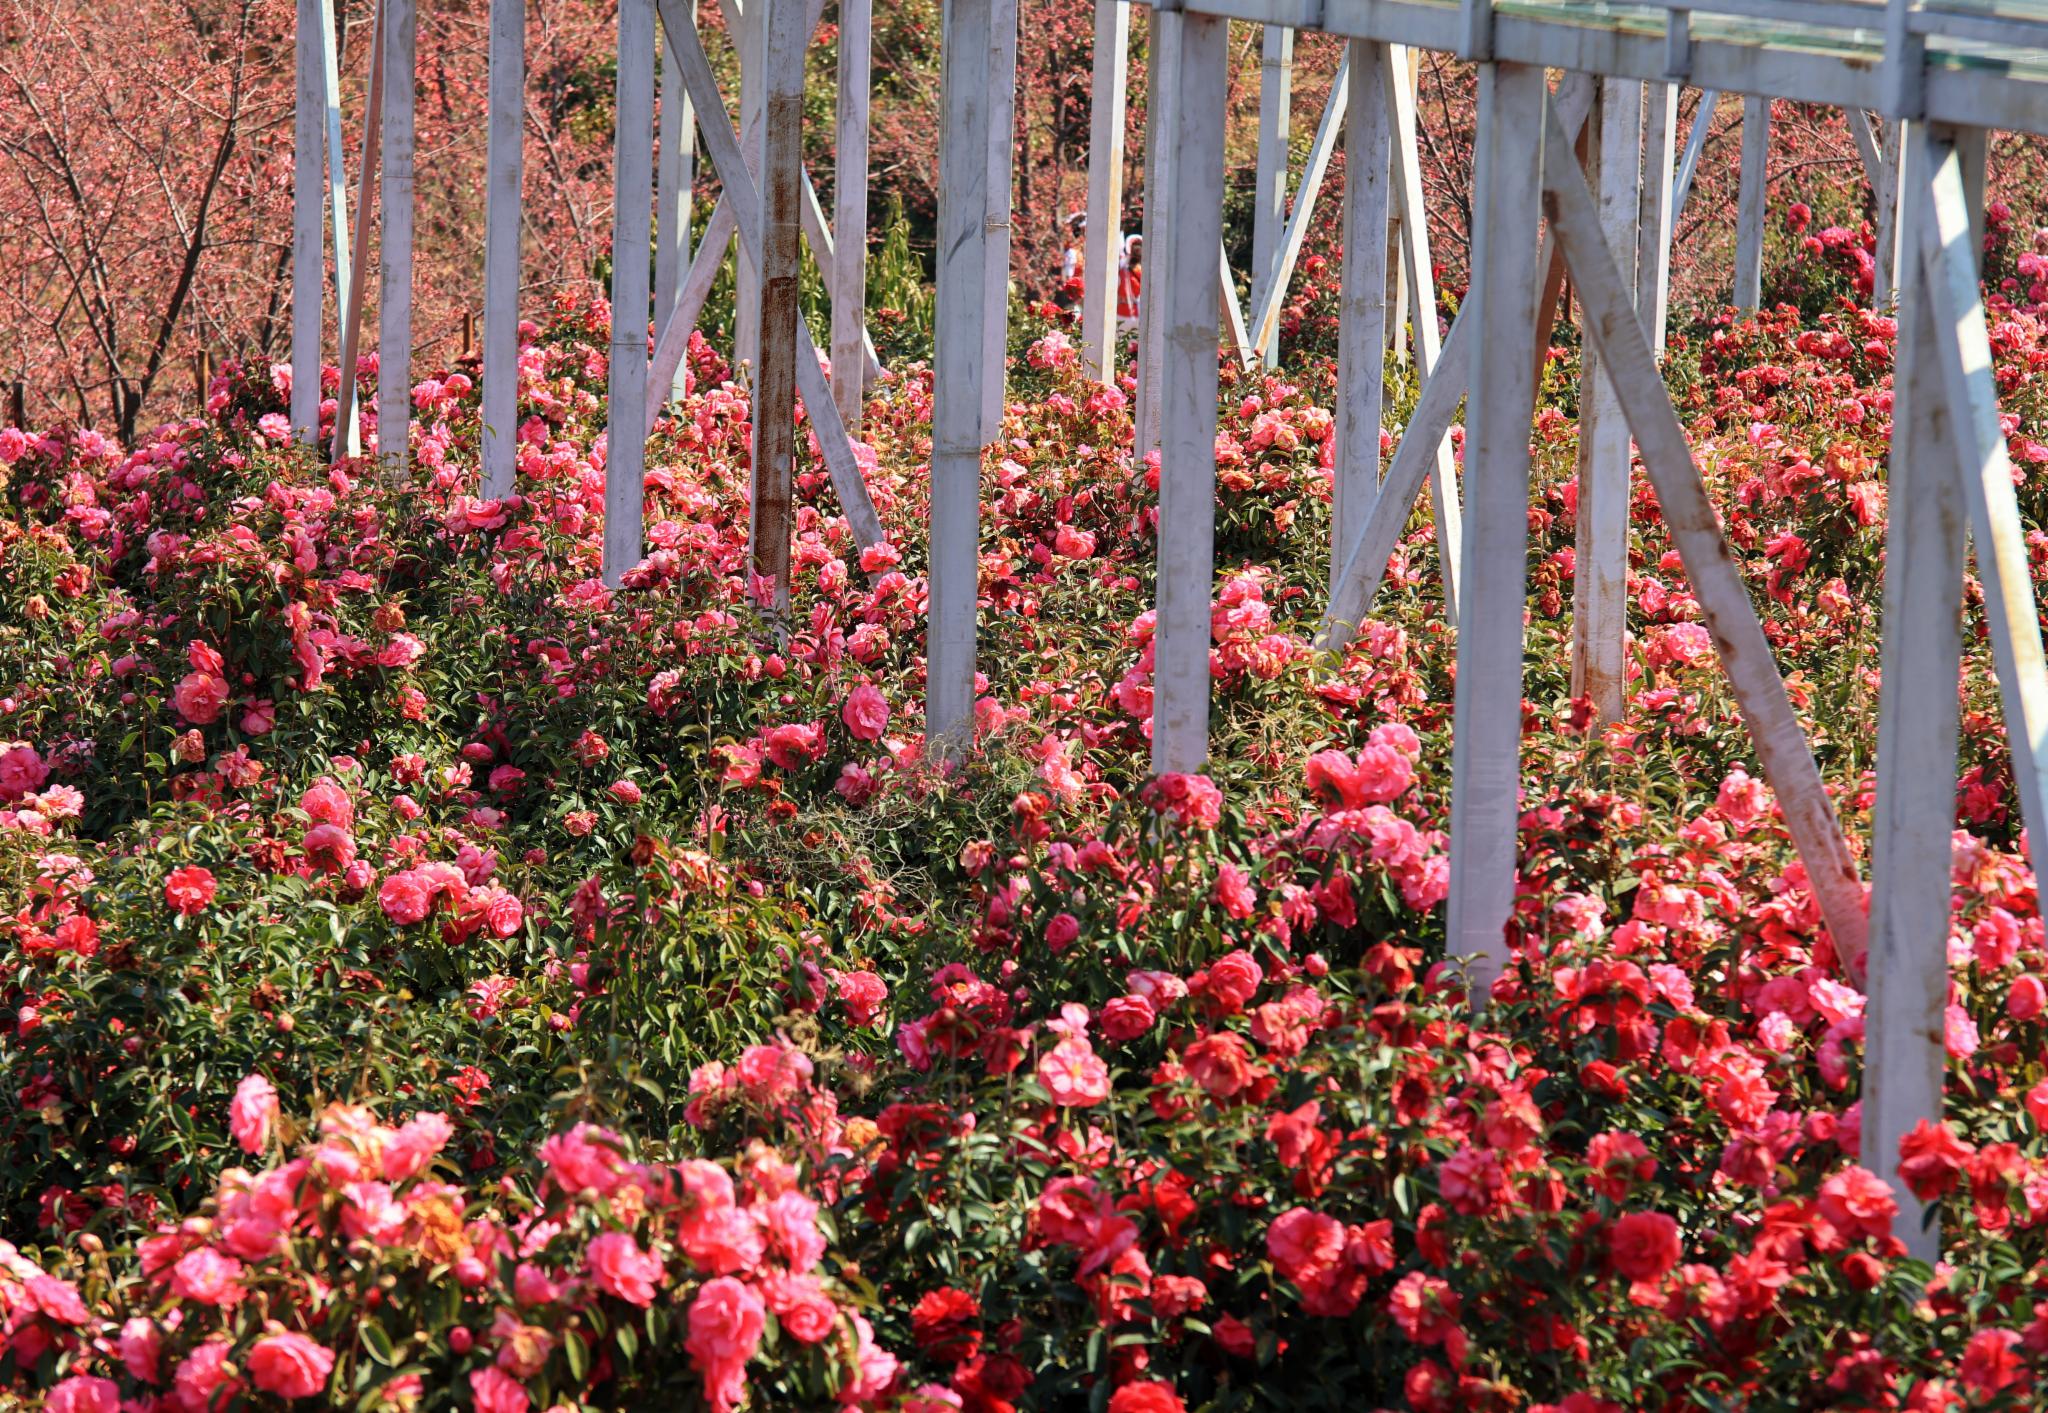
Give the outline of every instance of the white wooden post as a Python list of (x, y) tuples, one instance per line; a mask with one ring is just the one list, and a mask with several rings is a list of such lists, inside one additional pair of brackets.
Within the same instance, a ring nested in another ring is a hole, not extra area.
[(1171, 205), (1164, 214), (1165, 280), (1153, 297), (1163, 324), (1161, 482), (1157, 559), (1152, 766), (1155, 773), (1201, 771), (1208, 747), (1218, 377), (1215, 270), (1210, 261), (1222, 238), (1228, 21), (1218, 16), (1164, 11), (1156, 16), (1175, 62), (1164, 71), (1175, 114), (1164, 144)]
[[(1407, 48), (1389, 44), (1381, 51), (1382, 91), (1386, 98), (1392, 135), (1393, 188), (1401, 218), (1402, 262), (1414, 300), (1413, 328), (1417, 372), (1427, 381), (1435, 376), (1441, 355), (1438, 297), (1429, 242), (1428, 219), (1421, 174), (1415, 86)], [(1448, 436), (1440, 431), (1435, 438), (1431, 481), (1432, 503), (1445, 613), (1451, 622), (1458, 620), (1463, 559), (1463, 529), (1456, 468)]]
[(611, 299), (612, 321), (609, 371), (603, 579), (612, 588), (643, 558), (645, 451), (653, 175), (656, 42), (654, 0), (621, 0), (618, 18), (618, 60), (615, 94), (615, 197)]
[(1865, 893), (1847, 842), (1730, 551), (1633, 308), (1633, 286), (1616, 270), (1606, 247), (1595, 203), (1553, 118), (1545, 150), (1556, 155), (1543, 169), (1546, 216), (1574, 276), (1583, 312), (1581, 329), (1602, 360), (1659, 502), (1666, 528), (1679, 554), (1762, 765), (1840, 958), (1849, 969), (1858, 968), (1868, 945)]
[(518, 345), (524, 96), (525, 0), (492, 0), (490, 10), (485, 277), (485, 302), (483, 326), (481, 463), (483, 496), (495, 499), (510, 495), (516, 487), (517, 451)]
[(1130, 12), (1129, 0), (1096, 0), (1088, 174), (1087, 222), (1083, 244), (1082, 338), (1084, 363), (1093, 377), (1112, 386), (1116, 379), (1118, 261), (1122, 242), (1122, 213)]
[(972, 746), (979, 558), (979, 495), (984, 423), (983, 386), (989, 374), (984, 333), (990, 264), (986, 223), (992, 99), (989, 72), (996, 0), (944, 0), (941, 63), (940, 173), (935, 317), (926, 726), (927, 750), (942, 758), (958, 758)]
[[(1935, 345), (1940, 336), (1920, 262), (1915, 260), (1902, 283), (1893, 390), (1876, 794), (1872, 824), (1872, 895), (1863, 1101), (1865, 1166), (1891, 1181), (1901, 1139), (1923, 1119), (1938, 1121), (1942, 1111), (1951, 898), (1951, 841), (1955, 818), (1962, 590), (1967, 521), (1955, 451), (1956, 431)], [(1891, 1182), (1902, 1212), (1894, 1228), (1915, 1258), (1931, 1261), (1939, 1255), (1939, 1231), (1927, 1226), (1921, 1203), (1902, 1182)], [(1928, 194), (1915, 186), (1908, 219), (1925, 219)]]
[(294, 43), (296, 66), (293, 205), (292, 386), (289, 411), (295, 439), (307, 445), (317, 444), (320, 418), (325, 275), (323, 202), (325, 195), (323, 183), (325, 134), (321, 68), (322, 0), (297, 0)]
[(1894, 118), (1886, 126), (1881, 143), (1880, 178), (1876, 188), (1876, 241), (1873, 302), (1877, 309), (1887, 308), (1900, 296), (1900, 270), (1912, 262), (1901, 260), (1901, 203), (1904, 190), (1903, 173), (1903, 145), (1910, 123)]
[(1483, 1006), (1507, 961), (1505, 930), (1512, 908), (1516, 867), (1531, 423), (1535, 391), (1531, 350), (1537, 322), (1537, 188), (1542, 165), (1547, 88), (1541, 67), (1491, 62), (1480, 65), (1471, 293), (1479, 323), (1471, 383), (1486, 394), (1473, 400), (1467, 424), (1465, 488), (1467, 514), (1456, 659), (1448, 934), (1450, 955), (1469, 959), (1473, 1000)]
[(983, 336), (987, 346), (983, 387), (983, 442), (999, 437), (1006, 399), (1007, 327), (1011, 256), (1011, 227), (1014, 175), (1014, 119), (1019, 13), (1018, 0), (993, 0), (989, 70), (990, 102), (986, 225), (988, 240)]
[[(333, 0), (321, 0), (320, 32), (323, 44), (321, 53), (323, 97), (327, 155), (327, 179), (332, 231), (333, 282), (338, 306), (350, 282), (350, 222), (348, 206), (342, 105), (339, 76), (338, 37)], [(380, 30), (374, 12), (371, 32), (373, 45)], [(352, 441), (351, 454), (357, 449)]]
[(1380, 493), (1380, 439), (1384, 386), (1391, 124), (1383, 85), (1391, 77), (1379, 51), (1385, 46), (1354, 39), (1348, 45), (1352, 71), (1345, 136), (1346, 175), (1343, 224), (1330, 554), (1331, 589), (1335, 591), (1344, 556)]
[[(1582, 365), (1571, 689), (1574, 697), (1589, 699), (1602, 722), (1621, 718), (1626, 698), (1627, 581), (1631, 450), (1628, 429), (1596, 352), (1587, 350)], [(1642, 176), (1642, 82), (1601, 79), (1597, 144), (1598, 201), (1602, 233), (1611, 256), (1633, 296), (1637, 290), (1636, 234)]]
[(1938, 338), (1935, 342), (1971, 516), (1975, 558), (1983, 589), (2015, 777), (2032, 852), (2048, 834), (2048, 672), (2027, 549), (1998, 402), (1979, 275), (1983, 157), (1981, 131), (1929, 124), (1909, 144), (1921, 170), (1910, 178), (1915, 203), (1926, 201), (1923, 213), (1914, 220)]
[(1161, 444), (1161, 367), (1165, 354), (1165, 324), (1159, 313), (1167, 278), (1168, 232), (1165, 215), (1173, 200), (1169, 185), (1174, 168), (1165, 149), (1175, 125), (1177, 95), (1169, 76), (1178, 72), (1181, 28), (1164, 24), (1162, 10), (1148, 9), (1144, 203), (1141, 225), (1134, 458), (1141, 461)]
[[(1287, 220), (1294, 32), (1288, 27), (1270, 23), (1262, 26), (1261, 80), (1259, 103), (1259, 131), (1255, 174), (1251, 302), (1254, 309), (1261, 308), (1278, 271), (1282, 234)], [(1279, 367), (1278, 337), (1267, 339), (1263, 357), (1267, 369)]]
[[(752, 493), (750, 497), (750, 559), (752, 575), (770, 584), (768, 609), (778, 623), (785, 622), (789, 611), (794, 469), (800, 254), (802, 237), (801, 135), (807, 0), (755, 0), (766, 7), (766, 37), (763, 49), (764, 137), (760, 161), (760, 191), (762, 206), (760, 363), (756, 375), (752, 408)], [(852, 371), (857, 379), (861, 368), (856, 359)]]
[(1720, 95), (1717, 90), (1703, 90), (1671, 190), (1669, 224), (1675, 233), (1687, 202), (1704, 145), (1711, 133), (1713, 119)]
[(1743, 312), (1754, 312), (1760, 306), (1771, 100), (1751, 95), (1744, 100), (1741, 134), (1741, 159), (1738, 195), (1738, 226), (1732, 303)]
[(381, 286), (379, 310), (378, 429), (379, 460), (391, 471), (402, 475), (407, 468), (411, 402), (410, 376), (414, 190), (414, 110), (416, 86), (416, 0), (386, 0), (381, 37), (385, 59), (382, 162), (382, 220), (379, 256)]
[[(676, 306), (690, 261), (695, 171), (695, 121), (691, 100), (682, 76), (674, 40), (663, 25), (659, 110), (659, 157), (656, 181), (653, 326), (662, 331)], [(651, 384), (650, 404), (683, 396), (686, 379), (679, 366), (668, 383)], [(691, 0), (689, 11), (693, 24), (697, 13), (696, 0)]]
[(831, 282), (831, 350), (833, 395), (844, 424), (858, 436), (863, 418), (867, 381), (864, 349), (868, 212), (868, 159), (872, 0), (841, 0), (837, 68), (835, 196), (836, 243)]
[[(732, 39), (740, 64), (740, 143), (748, 171), (754, 178), (758, 191), (764, 105), (761, 72), (766, 20), (760, 0), (739, 12), (739, 22), (732, 30)], [(735, 361), (747, 370), (743, 375), (750, 380), (758, 367), (760, 324), (759, 254), (743, 234), (738, 242), (735, 293)]]
[(386, 19), (381, 3), (372, 7), (370, 39), (370, 74), (364, 107), (352, 256), (346, 290), (338, 317), (339, 335), (337, 412), (329, 452), (330, 460), (359, 456), (362, 450), (356, 372), (358, 362), (366, 293), (372, 207), (376, 200), (382, 159), (381, 140), (386, 57), (382, 28)]
[(1673, 172), (1679, 86), (1673, 83), (1646, 84), (1643, 167), (1637, 250), (1638, 289), (1637, 307), (1656, 354), (1661, 358), (1666, 347), (1672, 227), (1669, 199)]

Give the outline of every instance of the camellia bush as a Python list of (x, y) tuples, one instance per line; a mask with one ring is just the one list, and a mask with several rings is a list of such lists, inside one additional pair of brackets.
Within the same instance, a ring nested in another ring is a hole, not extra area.
[[(1567, 681), (1576, 510), (1573, 339), (1561, 330), (1536, 424), (1523, 798), (1511, 965), (1477, 1016), (1443, 944), (1452, 652), (1427, 514), (1410, 524), (1370, 618), (1342, 653), (1313, 646), (1330, 563), (1331, 368), (1309, 347), (1337, 265), (1304, 261), (1300, 360), (1278, 376), (1224, 368), (1211, 671), (1217, 718), (1208, 773), (1149, 777), (1157, 459), (1132, 457), (1131, 388), (1088, 381), (1070, 328), (1039, 310), (1014, 362), (1004, 431), (984, 465), (975, 750), (942, 767), (921, 740), (931, 376), (900, 363), (867, 406), (860, 457), (890, 538), (858, 546), (807, 434), (800, 448), (793, 609), (778, 621), (747, 573), (748, 396), (701, 339), (649, 446), (647, 558), (614, 590), (599, 581), (608, 308), (570, 295), (524, 332), (517, 495), (477, 496), (478, 391), (461, 372), (420, 383), (410, 470), (322, 462), (288, 440), (286, 367), (225, 366), (202, 412), (122, 448), (87, 430), (0, 434), (0, 1082), (0, 1401), (59, 1410), (520, 1409), (1231, 1410), (2026, 1409), (2048, 1358), (2048, 957), (1972, 580), (1958, 784), (1947, 1115), (1883, 1154), (1861, 1141), (1864, 990), (1825, 930), (1645, 482), (1634, 492), (1628, 714), (1602, 726)], [(1840, 812), (1862, 839), (1871, 801), (1893, 323), (1815, 285), (1814, 305), (1674, 331), (1667, 377)], [(1998, 303), (1991, 332), (2023, 511), (2048, 519), (2048, 329), (2035, 305)], [(1906, 1259), (1901, 1199), (1912, 1192), (1943, 1225), (1939, 1265)], [(1413, 389), (1397, 369), (1388, 446)]]

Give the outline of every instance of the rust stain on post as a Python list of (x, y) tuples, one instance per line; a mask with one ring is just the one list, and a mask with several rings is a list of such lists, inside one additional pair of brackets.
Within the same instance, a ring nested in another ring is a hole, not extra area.
[(751, 556), (753, 574), (773, 583), (772, 612), (783, 616), (789, 607), (799, 303), (799, 250), (802, 200), (800, 145), (804, 0), (761, 0), (769, 6), (766, 67), (768, 71), (762, 160), (761, 339), (753, 409), (754, 447)]

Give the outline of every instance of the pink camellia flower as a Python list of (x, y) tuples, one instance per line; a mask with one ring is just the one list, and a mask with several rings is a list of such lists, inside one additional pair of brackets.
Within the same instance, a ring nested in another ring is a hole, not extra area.
[(246, 1359), (248, 1371), (257, 1388), (289, 1400), (311, 1397), (323, 1389), (336, 1361), (333, 1351), (304, 1335), (279, 1329), (257, 1341), (251, 1348)]
[(1157, 1013), (1153, 1002), (1145, 995), (1131, 994), (1111, 999), (1102, 1007), (1099, 1020), (1103, 1034), (1112, 1041), (1121, 1042), (1129, 1041), (1147, 1033), (1156, 1021)]
[(48, 779), (49, 769), (36, 750), (28, 744), (15, 742), (0, 751), (0, 803), (12, 803), (42, 788)]
[(172, 1293), (181, 1299), (208, 1306), (227, 1307), (238, 1303), (246, 1293), (239, 1281), (244, 1269), (240, 1262), (209, 1247), (200, 1247), (181, 1257), (172, 1268)]
[(651, 1305), (656, 1293), (656, 1283), (663, 1276), (663, 1264), (657, 1256), (643, 1251), (629, 1234), (621, 1232), (606, 1232), (592, 1240), (586, 1254), (586, 1262), (593, 1281), (599, 1290), (644, 1308)]
[(630, 779), (620, 779), (608, 787), (608, 792), (617, 802), (630, 806), (635, 806), (641, 803), (644, 795), (639, 785)]
[(821, 724), (782, 724), (773, 728), (763, 737), (763, 753), (775, 765), (785, 770), (798, 770), (818, 759), (824, 751), (824, 732)]
[(474, 1370), (467, 1376), (476, 1413), (526, 1413), (531, 1405), (530, 1397), (521, 1384), (501, 1370), (493, 1366)]
[(1109, 1097), (1111, 1086), (1107, 1065), (1082, 1038), (1068, 1037), (1042, 1056), (1037, 1067), (1037, 1075), (1056, 1105), (1064, 1107), (1092, 1107)]
[(707, 1397), (715, 1413), (730, 1413), (746, 1396), (745, 1364), (754, 1356), (765, 1326), (765, 1306), (758, 1295), (738, 1280), (723, 1275), (705, 1283), (688, 1311), (689, 1332), (685, 1345), (694, 1366), (705, 1378)]
[(393, 922), (402, 926), (419, 922), (426, 917), (431, 908), (434, 894), (431, 881), (416, 870), (407, 870), (387, 876), (380, 889), (379, 903), (387, 917)]
[(796, 1095), (810, 1082), (814, 1067), (808, 1055), (785, 1043), (752, 1046), (744, 1051), (736, 1068), (740, 1083), (754, 1103), (772, 1106), (782, 1104)]
[(249, 1154), (259, 1154), (267, 1147), (281, 1113), (277, 1091), (265, 1077), (252, 1073), (241, 1081), (229, 1106), (229, 1124), (231, 1133), (238, 1145)]
[(1656, 1212), (1631, 1212), (1617, 1219), (1609, 1232), (1609, 1257), (1616, 1272), (1632, 1282), (1655, 1282), (1676, 1266), (1682, 1253), (1679, 1226), (1668, 1214)]
[(184, 916), (194, 915), (204, 910), (215, 896), (216, 884), (214, 877), (207, 868), (196, 866), (184, 866), (175, 870), (166, 878), (164, 889), (166, 902), (174, 912)]
[(119, 1338), (118, 1351), (124, 1368), (131, 1378), (147, 1383), (155, 1383), (159, 1381), (162, 1337), (155, 1321), (145, 1316), (134, 1316), (124, 1323)]
[(119, 1387), (113, 1380), (95, 1376), (75, 1375), (64, 1380), (51, 1389), (43, 1406), (51, 1413), (118, 1413), (120, 1406)]
[(624, 1175), (625, 1165), (617, 1135), (596, 1125), (582, 1121), (566, 1132), (549, 1138), (540, 1147), (539, 1156), (556, 1186), (563, 1192), (572, 1194), (589, 1190), (605, 1196), (616, 1190)]
[(198, 1347), (181, 1362), (173, 1378), (178, 1406), (187, 1410), (207, 1410), (226, 1406), (242, 1387), (240, 1380), (228, 1373), (232, 1342), (224, 1338), (216, 1338)]
[(229, 694), (229, 687), (224, 678), (209, 672), (193, 671), (182, 678), (173, 692), (173, 703), (182, 716), (193, 725), (204, 726), (217, 720)]
[(417, 1115), (400, 1126), (386, 1139), (381, 1156), (382, 1172), (388, 1182), (401, 1182), (423, 1170), (454, 1135), (453, 1125), (444, 1113), (426, 1112)]
[(882, 693), (872, 685), (864, 682), (855, 687), (848, 695), (842, 707), (842, 719), (848, 730), (857, 739), (870, 742), (879, 739), (886, 729), (890, 718), (890, 707)]

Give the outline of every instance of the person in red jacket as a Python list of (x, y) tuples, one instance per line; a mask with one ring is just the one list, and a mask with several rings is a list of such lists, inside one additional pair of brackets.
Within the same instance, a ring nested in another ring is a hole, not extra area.
[(1117, 316), (1120, 329), (1135, 329), (1138, 321), (1142, 268), (1142, 237), (1135, 233), (1125, 238), (1119, 264), (1117, 294)]

